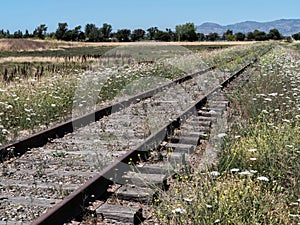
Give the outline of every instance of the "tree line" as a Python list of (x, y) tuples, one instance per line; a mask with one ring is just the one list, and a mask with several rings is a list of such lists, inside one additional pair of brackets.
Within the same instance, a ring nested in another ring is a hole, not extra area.
[[(115, 32), (114, 33), (111, 24), (105, 23), (100, 27), (98, 27), (94, 24), (86, 24), (83, 30), (81, 25), (69, 30), (68, 24), (66, 22), (62, 23), (58, 23), (58, 26), (55, 32), (47, 32), (48, 27), (44, 24), (39, 25), (31, 34), (27, 29), (24, 34), (21, 30), (10, 33), (9, 30), (0, 30), (0, 38), (27, 38), (50, 39), (54, 39), (68, 41), (97, 42), (131, 42), (146, 40), (165, 41), (169, 42), (172, 41), (217, 41), (221, 40), (230, 41), (256, 41), (277, 40), (281, 40), (289, 37), (285, 37), (276, 29), (272, 29), (267, 33), (263, 31), (255, 30), (246, 34), (241, 32), (235, 33), (231, 30), (227, 30), (222, 36), (217, 33), (204, 34), (197, 32), (194, 23), (187, 23), (176, 26), (174, 31), (168, 28), (165, 30), (159, 30), (158, 27), (151, 27), (146, 30), (140, 29), (142, 28), (132, 30), (128, 29), (120, 29)], [(300, 32), (291, 36), (296, 40), (300, 40)]]

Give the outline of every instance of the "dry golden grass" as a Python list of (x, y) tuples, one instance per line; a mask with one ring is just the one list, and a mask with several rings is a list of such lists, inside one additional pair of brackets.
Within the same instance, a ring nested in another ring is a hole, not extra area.
[[(145, 45), (149, 46), (153, 45), (158, 46), (167, 46), (165, 45), (174, 46), (212, 46), (210, 45), (218, 46), (225, 45), (229, 46), (238, 45), (246, 45), (256, 43), (254, 42), (226, 42), (222, 41), (216, 42), (157, 42), (153, 41), (133, 42), (99, 42), (95, 43), (77, 42), (71, 42), (52, 40), (23, 39), (0, 39), (0, 51), (9, 51), (13, 52), (22, 51), (33, 51), (54, 50), (58, 50), (64, 48), (92, 47), (109, 47), (128, 46), (132, 45), (136, 46)], [(64, 62), (66, 58), (60, 57), (41, 57), (21, 56), (16, 57), (6, 57), (0, 58), (0, 63), (11, 62)], [(76, 61), (76, 57), (73, 59)]]
[[(0, 58), (0, 63), (12, 62), (16, 62), (20, 63), (25, 62), (49, 62), (60, 63), (65, 62), (65, 58), (61, 57), (27, 57), (24, 56), (20, 57), (10, 57)], [(75, 58), (73, 61), (74, 61), (77, 59)]]
[(161, 46), (170, 45), (178, 45), (199, 46), (220, 45), (230, 45), (228, 46), (235, 45), (244, 45), (253, 44), (257, 42), (251, 41), (246, 41), (242, 42), (234, 41), (230, 42), (222, 41), (209, 42), (211, 41), (203, 42), (159, 42), (151, 41), (131, 42), (98, 42), (94, 43), (78, 42), (72, 42), (52, 41), (62, 47), (75, 47), (102, 46), (118, 46), (139, 45), (163, 45)]
[(51, 50), (63, 48), (82, 47), (113, 46), (117, 46), (140, 45), (182, 45), (197, 46), (220, 45), (243, 45), (252, 44), (256, 42), (226, 42), (222, 41), (216, 42), (152, 42), (148, 41), (142, 42), (128, 42), (124, 43), (120, 42), (100, 42), (96, 43), (76, 42), (69, 42), (53, 40), (46, 40), (24, 39), (2, 39), (0, 42), (0, 51), (32, 51), (47, 50)]
[(44, 41), (35, 40), (25, 39), (4, 39), (0, 40), (0, 51), (24, 51), (43, 50), (52, 49), (53, 47), (53, 46), (50, 42)]

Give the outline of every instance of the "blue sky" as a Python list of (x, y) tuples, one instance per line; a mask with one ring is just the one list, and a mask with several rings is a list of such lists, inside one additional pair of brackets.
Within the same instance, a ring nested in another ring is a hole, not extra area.
[(188, 22), (193, 22), (197, 25), (207, 22), (215, 22), (224, 25), (250, 20), (254, 20), (262, 22), (285, 18), (300, 18), (300, 0), (197, 0), (84, 0), (3, 0), (0, 4), (1, 8), (0, 15), (0, 29), (8, 29), (12, 32), (19, 29), (23, 31), (27, 28), (31, 33), (39, 24), (46, 24), (50, 32), (55, 31), (59, 22), (67, 22), (70, 30), (79, 25), (85, 26), (88, 23), (93, 23), (100, 27), (105, 22), (112, 25), (114, 30), (125, 28), (133, 29), (138, 28), (146, 29), (152, 26), (156, 26), (162, 29), (169, 28), (174, 29), (176, 25)]

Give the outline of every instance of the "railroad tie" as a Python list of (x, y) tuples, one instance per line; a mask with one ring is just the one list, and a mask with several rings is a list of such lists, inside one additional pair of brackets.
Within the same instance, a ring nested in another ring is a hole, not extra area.
[(117, 222), (126, 225), (134, 225), (139, 224), (142, 220), (142, 208), (141, 208), (137, 206), (129, 206), (117, 205), (107, 204), (105, 203), (97, 209), (96, 210), (96, 214), (101, 216), (108, 222)]
[(158, 188), (163, 190), (166, 189), (167, 185), (167, 178), (168, 176), (164, 174), (148, 174), (132, 172), (128, 172), (127, 174), (122, 177), (125, 179), (125, 183), (132, 184), (139, 187), (145, 187), (157, 189)]
[(209, 107), (213, 107), (211, 108), (216, 107), (224, 107), (225, 108), (229, 106), (229, 102), (227, 101), (211, 101), (209, 102), (208, 103)]
[(179, 170), (185, 165), (186, 165), (186, 154), (182, 152), (169, 152), (167, 155), (167, 159), (166, 157), (165, 161), (171, 164), (174, 169)]
[(169, 141), (172, 143), (183, 144), (190, 145), (194, 145), (194, 146), (199, 144), (200, 138), (200, 136), (191, 136), (185, 135), (182, 135), (178, 136), (173, 136), (169, 138)]
[(155, 163), (157, 164), (147, 164), (140, 167), (136, 167), (136, 166), (132, 168), (133, 170), (133, 171), (145, 174), (163, 174), (169, 176), (173, 174), (174, 172), (174, 168), (170, 165), (172, 164), (159, 163)]
[(212, 117), (214, 118), (222, 116), (223, 112), (219, 112), (212, 110), (209, 111), (199, 110), (198, 113), (199, 116), (204, 117)]
[(207, 111), (207, 112), (211, 111), (219, 113), (220, 113), (222, 116), (225, 111), (226, 111), (226, 107), (223, 107), (223, 105), (219, 106), (215, 105), (217, 106), (211, 107), (213, 106), (206, 106), (202, 108), (203, 111)]
[(200, 139), (207, 139), (208, 134), (205, 132), (197, 132), (185, 131), (181, 131), (181, 133), (183, 136), (196, 137), (200, 137)]
[(181, 130), (187, 130), (191, 132), (196, 132), (209, 133), (211, 124), (211, 121), (189, 121), (189, 123), (184, 124), (181, 126)]
[(124, 185), (118, 189), (116, 193), (116, 197), (120, 200), (132, 201), (137, 202), (148, 205), (151, 205), (154, 201), (154, 199), (156, 191), (153, 189), (144, 187), (140, 187), (133, 185)]
[(168, 150), (170, 150), (174, 152), (183, 152), (188, 154), (192, 154), (194, 152), (195, 148), (195, 146), (191, 144), (179, 143), (169, 143), (164, 147)]

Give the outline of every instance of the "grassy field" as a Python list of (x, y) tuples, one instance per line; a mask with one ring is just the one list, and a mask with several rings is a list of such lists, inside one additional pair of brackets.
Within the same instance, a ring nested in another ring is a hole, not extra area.
[(294, 43), (294, 47), (299, 51), (300, 51), (300, 43), (296, 43), (295, 45)]
[(299, 87), (300, 57), (298, 53), (277, 46), (273, 51), (262, 58), (259, 62), (248, 83), (246, 83), (242, 90), (238, 87), (231, 91), (228, 97), (231, 103), (228, 120), (230, 126), (221, 149), (218, 154), (218, 163), (206, 171), (201, 171), (197, 162), (192, 168), (193, 174), (180, 174), (167, 194), (162, 191), (159, 197), (161, 204), (154, 206), (158, 224), (230, 224), (234, 225), (255, 224), (273, 225), (278, 224), (295, 225), (300, 223), (300, 104), (299, 99), (300, 91)]
[[(75, 93), (79, 86), (80, 80), (86, 74), (100, 73), (101, 75), (106, 74), (104, 78), (97, 84), (102, 87), (95, 98), (95, 94), (86, 90), (85, 98), (91, 99), (96, 98), (96, 103), (101, 103), (113, 99), (122, 93), (122, 89), (135, 80), (143, 78), (159, 77), (172, 80), (188, 72), (193, 72), (209, 65), (219, 65), (221, 70), (235, 70), (238, 64), (222, 64), (232, 58), (236, 58), (241, 64), (244, 59), (241, 57), (247, 52), (248, 57), (253, 57), (251, 52), (255, 53), (254, 48), (259, 49), (259, 46), (254, 47), (244, 46), (229, 48), (220, 44), (216, 47), (209, 45), (205, 47), (191, 44), (194, 52), (197, 52), (196, 57), (190, 59), (188, 64), (186, 65), (185, 57), (175, 59), (167, 65), (161, 62), (151, 63), (139, 63), (139, 53), (133, 61), (129, 58), (115, 58), (122, 61), (115, 64), (114, 57), (108, 59), (113, 61), (112, 65), (103, 65), (98, 63), (102, 61), (99, 58), (109, 47), (105, 46), (100, 47), (99, 44), (90, 44), (80, 43), (70, 46), (66, 46), (66, 43), (52, 44), (40, 42), (38, 44), (32, 41), (23, 43), (18, 40), (13, 47), (17, 49), (25, 48), (30, 49), (37, 47), (36, 51), (6, 51), (12, 56), (0, 58), (0, 76), (1, 80), (0, 87), (0, 106), (1, 110), (0, 117), (0, 140), (2, 145), (50, 126), (54, 123), (60, 122), (70, 118), (74, 104), (81, 105), (86, 105), (87, 100), (82, 100), (82, 102), (73, 102)], [(169, 67), (174, 63), (182, 69)], [(183, 54), (191, 53), (189, 51), (182, 48)], [(160, 43), (160, 48), (164, 53), (165, 47)], [(58, 48), (55, 50), (50, 50), (54, 46)], [(90, 57), (82, 55), (89, 53)], [(107, 58), (102, 57), (106, 63)], [(128, 63), (129, 59), (133, 62)], [(57, 49), (62, 47), (66, 49)], [(28, 45), (31, 47), (23, 47)], [(149, 88), (153, 86), (149, 84)]]

